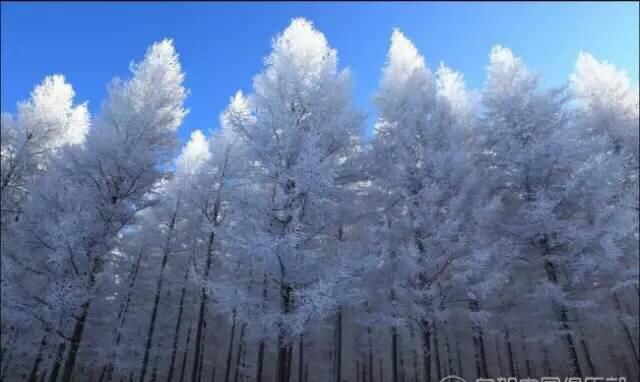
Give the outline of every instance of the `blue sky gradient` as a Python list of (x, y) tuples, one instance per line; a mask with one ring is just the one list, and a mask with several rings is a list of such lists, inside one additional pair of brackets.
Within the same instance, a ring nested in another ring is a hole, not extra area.
[(114, 76), (128, 77), (128, 63), (142, 58), (147, 46), (165, 37), (173, 38), (186, 74), (186, 85), (191, 92), (186, 104), (191, 110), (180, 132), (181, 139), (186, 139), (192, 129), (207, 130), (218, 127), (218, 116), (236, 90), (250, 91), (253, 76), (262, 69), (264, 56), (269, 53), (271, 38), (286, 27), (292, 18), (300, 16), (310, 19), (338, 51), (341, 65), (350, 67), (354, 78), (354, 98), (357, 105), (369, 115), (368, 123), (372, 124), (374, 111), (371, 101), (387, 51), (392, 28), (398, 27), (414, 42), (432, 68), (442, 62), (463, 73), (470, 88), (481, 88), (490, 49), (495, 43), (508, 46), (541, 76), (544, 85), (559, 85), (568, 80), (579, 50), (585, 50), (626, 70), (634, 83), (638, 83), (639, 37), (639, 2), (619, 3), (377, 3), (221, 3), (189, 2), (13, 3), (1, 2), (1, 109), (14, 113), (17, 100), (27, 99), (32, 88), (48, 74), (63, 73), (74, 86), (77, 101), (88, 100), (91, 113), (96, 115), (106, 94), (106, 86)]

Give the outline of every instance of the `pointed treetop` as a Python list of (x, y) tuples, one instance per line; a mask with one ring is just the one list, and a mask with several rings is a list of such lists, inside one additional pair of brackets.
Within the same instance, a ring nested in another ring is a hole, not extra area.
[(511, 50), (500, 45), (496, 45), (492, 49), (489, 56), (490, 62), (487, 68), (487, 81), (485, 85), (485, 92), (489, 92), (501, 98), (510, 97), (530, 91), (536, 87), (537, 81), (535, 77), (527, 68), (520, 58), (514, 55)]
[(575, 65), (575, 71), (571, 75), (570, 79), (571, 85), (574, 95), (588, 107), (593, 108), (601, 107), (608, 108), (615, 104), (629, 108), (630, 110), (637, 109), (638, 90), (634, 92), (631, 88), (630, 79), (625, 71), (617, 69), (614, 65), (604, 61), (600, 62), (590, 54), (585, 52), (580, 52)]
[(184, 77), (178, 56), (173, 45), (173, 41), (168, 38), (155, 43), (147, 49), (144, 59), (140, 62), (130, 64), (132, 78), (123, 83), (116, 79), (111, 89), (111, 98), (107, 106), (107, 113), (118, 120), (120, 125), (127, 125), (126, 120), (134, 116), (138, 119), (152, 118), (147, 121), (135, 121), (137, 127), (129, 126), (131, 128), (139, 128), (151, 126), (161, 130), (176, 130), (189, 110), (184, 109), (183, 104), (188, 92), (183, 86)]
[(468, 118), (473, 111), (473, 107), (470, 95), (468, 91), (462, 74), (440, 63), (440, 65), (436, 73), (437, 94), (441, 97), (448, 103), (453, 113), (461, 118)]
[(65, 79), (63, 75), (56, 74), (47, 77), (32, 90), (30, 100), (18, 103), (18, 122), (28, 135), (32, 135), (36, 138), (42, 140), (42, 144), (50, 148), (54, 148), (66, 144), (75, 144), (84, 142), (87, 133), (89, 128), (90, 120), (86, 102), (74, 107), (73, 101), (75, 94), (73, 88)]
[(193, 175), (200, 167), (204, 163), (210, 158), (211, 154), (209, 151), (209, 145), (207, 139), (200, 130), (194, 130), (191, 134), (190, 139), (184, 147), (180, 155), (177, 159), (177, 170), (179, 173)]
[(376, 102), (384, 119), (397, 120), (429, 112), (435, 104), (436, 87), (430, 71), (426, 66), (424, 58), (418, 51), (412, 42), (408, 39), (398, 29), (394, 29), (385, 65), (382, 71), (382, 76), (376, 98)]
[(272, 53), (265, 59), (265, 63), (274, 71), (289, 70), (302, 77), (307, 77), (310, 82), (317, 80), (319, 76), (328, 75), (335, 75), (337, 66), (337, 52), (329, 46), (324, 34), (314, 28), (313, 23), (303, 18), (295, 18), (285, 30), (272, 40)]

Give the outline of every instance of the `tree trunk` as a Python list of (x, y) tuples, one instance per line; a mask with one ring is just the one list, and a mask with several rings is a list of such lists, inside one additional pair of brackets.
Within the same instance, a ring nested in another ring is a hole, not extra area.
[(287, 359), (287, 365), (286, 378), (286, 382), (288, 382), (290, 381), (292, 365), (292, 357), (293, 347), (290, 343), (288, 346)]
[(47, 373), (48, 370), (46, 368), (41, 375), (40, 380), (39, 378), (39, 382), (45, 382)]
[(505, 339), (507, 347), (507, 351), (508, 359), (510, 370), (510, 376), (512, 376), (518, 378), (520, 377), (518, 367), (514, 356), (512, 344), (510, 338), (510, 334), (509, 329), (505, 327)]
[(60, 372), (62, 358), (63, 358), (66, 347), (66, 342), (62, 341), (58, 347), (57, 351), (52, 368), (52, 370), (49, 376), (49, 382), (56, 382), (58, 378), (59, 370)]
[(368, 351), (369, 349), (368, 358), (369, 376), (370, 382), (375, 382), (375, 380), (373, 372), (373, 349), (372, 334), (372, 330), (370, 326), (367, 326), (368, 342)]
[[(633, 336), (627, 324), (620, 318), (617, 320), (623, 329), (627, 342), (633, 356), (634, 364), (636, 365), (640, 365), (640, 359), (633, 340)], [(613, 295), (615, 306), (617, 311), (621, 314), (623, 313), (622, 305), (618, 296), (614, 291)]]
[(532, 366), (531, 361), (529, 357), (528, 350), (526, 344), (526, 339), (524, 334), (524, 330), (521, 331), (522, 348), (523, 354), (525, 358), (526, 376), (526, 377), (530, 378), (533, 377), (534, 373), (532, 369)]
[(153, 366), (152, 371), (151, 378), (150, 382), (156, 382), (157, 380), (157, 370), (159, 358), (159, 355), (156, 355)]
[[(562, 329), (565, 333), (563, 336), (566, 343), (569, 357), (569, 365), (572, 375), (578, 377), (582, 378), (583, 374), (582, 373), (576, 348), (574, 338), (570, 331), (567, 308), (561, 304), (554, 304), (558, 315), (558, 320), (560, 321)], [(549, 281), (556, 285), (558, 285), (557, 273), (555, 267), (551, 261), (546, 260), (544, 265)]]
[(236, 312), (234, 309), (232, 316), (232, 324), (229, 343), (227, 356), (225, 373), (224, 382), (229, 382), (232, 357), (233, 348), (235, 336), (236, 320)]
[[(184, 285), (181, 292), (181, 295), (177, 320), (175, 329), (174, 334), (174, 338), (172, 348), (172, 352), (170, 358), (170, 364), (168, 372), (167, 382), (172, 382), (174, 372), (175, 362), (177, 354), (177, 348), (182, 317), (184, 305), (184, 300), (186, 292), (186, 286)], [(188, 276), (188, 270), (185, 274), (185, 284), (187, 280)]]
[(236, 360), (236, 366), (235, 371), (234, 382), (238, 382), (239, 381), (240, 369), (241, 362), (244, 348), (244, 340), (245, 332), (247, 324), (243, 323), (241, 327), (239, 340), (237, 353)]
[(392, 347), (391, 351), (392, 351), (391, 357), (392, 367), (392, 382), (399, 382), (398, 369), (398, 352), (397, 335), (397, 331), (396, 327), (392, 326), (391, 330), (392, 342)]
[(337, 331), (335, 359), (336, 365), (336, 382), (342, 382), (342, 373), (341, 375), (342, 367), (342, 308), (339, 306), (337, 314)]
[(262, 382), (263, 368), (264, 362), (265, 342), (261, 339), (259, 342), (257, 358), (256, 369), (256, 382)]
[[(500, 342), (497, 337), (495, 340), (495, 345), (496, 349), (495, 349), (498, 368), (499, 375), (501, 376), (505, 376), (505, 373), (503, 361), (500, 346)], [(463, 377), (462, 374), (461, 377)], [(544, 374), (547, 375), (549, 374)]]
[(163, 250), (163, 254), (160, 272), (158, 277), (155, 296), (148, 330), (145, 342), (145, 347), (140, 377), (138, 382), (143, 382), (146, 374), (151, 346), (154, 332), (157, 314), (164, 278), (164, 273), (167, 263), (176, 222), (179, 205), (179, 201), (177, 201), (170, 221), (168, 235)]
[(305, 382), (303, 381), (304, 359), (304, 337), (302, 333), (300, 336), (299, 344), (298, 375), (298, 382)]
[(587, 362), (587, 367), (589, 368), (589, 372), (591, 376), (599, 375), (598, 374), (595, 365), (591, 356), (591, 353), (585, 339), (584, 333), (582, 328), (579, 328), (580, 332), (580, 343)]
[(202, 378), (203, 371), (204, 359), (206, 340), (206, 332), (207, 322), (208, 321), (204, 320), (203, 325), (203, 329), (201, 341), (200, 356), (198, 367), (197, 379), (196, 382), (201, 382)]
[(46, 342), (47, 334), (49, 333), (45, 333), (42, 338), (40, 343), (35, 361), (30, 373), (29, 377), (28, 382), (37, 382), (37, 376), (39, 367), (42, 362), (43, 358), (43, 352), (46, 346)]
[(140, 265), (144, 251), (145, 245), (143, 241), (135, 263), (130, 275), (127, 296), (122, 304), (117, 318), (119, 322), (116, 335), (116, 340), (113, 353), (106, 367), (104, 368), (99, 381), (101, 382), (105, 377), (107, 382), (111, 382), (114, 366), (114, 359), (115, 359), (117, 350), (121, 341), (122, 334), (122, 330), (125, 324), (126, 317), (131, 300)]
[(413, 382), (418, 382), (418, 372), (419, 374), (418, 365), (418, 358), (416, 346), (414, 327), (410, 323), (409, 327), (410, 333), (410, 339), (412, 356), (413, 376)]
[[(197, 382), (197, 373), (199, 369), (200, 353), (205, 312), (207, 305), (207, 296), (204, 286), (201, 290), (201, 297), (199, 311), (197, 328), (195, 338), (195, 350), (192, 373), (192, 382)], [(212, 263), (213, 253), (213, 247), (215, 239), (215, 233), (210, 231), (207, 247), (207, 259), (205, 269), (205, 279), (208, 277)], [(214, 211), (214, 222), (217, 221), (217, 207)]]
[(191, 335), (191, 328), (192, 330), (191, 323), (188, 328), (186, 343), (184, 349), (183, 359), (181, 367), (181, 371), (180, 375), (179, 382), (183, 382), (185, 374), (187, 359), (188, 352)]
[(448, 334), (446, 329), (443, 330), (443, 331), (445, 339), (445, 348), (447, 355), (447, 366), (448, 370), (447, 374), (450, 375), (454, 375), (453, 364), (453, 358), (450, 343)]
[(456, 338), (456, 346), (457, 366), (457, 375), (464, 379), (464, 372), (462, 364), (462, 358), (461, 354), (460, 343), (457, 337)]
[(543, 351), (543, 367), (544, 375), (548, 376), (552, 375), (551, 364), (550, 366), (549, 353), (547, 348), (544, 344), (542, 345)]
[[(488, 376), (487, 363), (484, 345), (484, 338), (482, 327), (478, 323), (474, 322), (472, 327), (473, 333), (473, 340), (475, 352), (476, 368), (477, 378), (485, 378)], [(479, 312), (479, 304), (477, 300), (474, 299), (469, 302), (469, 307), (471, 312), (475, 313)]]
[(384, 381), (383, 362), (383, 360), (381, 359), (379, 359), (379, 378), (380, 376), (379, 381), (382, 382)]
[(404, 348), (402, 345), (403, 343), (402, 338), (398, 333), (399, 353), (399, 358), (400, 362), (399, 364), (400, 378), (401, 382), (406, 382), (406, 371), (404, 359)]
[(421, 324), (422, 335), (423, 365), (423, 382), (431, 382), (431, 329), (429, 323), (424, 319)]
[[(62, 382), (71, 382), (71, 380), (80, 344), (82, 340), (83, 333), (90, 305), (90, 300), (89, 300), (82, 304), (80, 317), (76, 321), (70, 343), (70, 346), (68, 355), (64, 365), (62, 377)], [(91, 280), (89, 285), (93, 286), (93, 280)]]
[(442, 378), (441, 366), (439, 349), (438, 336), (438, 332), (436, 328), (436, 324), (434, 321), (433, 325), (434, 331), (433, 335), (434, 343), (435, 367), (436, 371), (437, 381), (440, 381)]

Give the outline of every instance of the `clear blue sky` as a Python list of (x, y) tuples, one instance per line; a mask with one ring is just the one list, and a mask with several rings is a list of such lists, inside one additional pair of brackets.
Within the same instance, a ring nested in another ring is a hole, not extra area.
[(544, 78), (543, 84), (557, 85), (567, 80), (579, 50), (585, 50), (626, 70), (634, 82), (638, 82), (639, 38), (639, 3), (462, 3), (244, 3), (169, 2), (91, 3), (1, 3), (1, 106), (3, 111), (15, 112), (16, 101), (28, 98), (30, 90), (47, 74), (64, 73), (76, 90), (77, 101), (88, 100), (92, 114), (97, 113), (106, 93), (106, 85), (113, 76), (128, 77), (128, 62), (141, 59), (148, 44), (165, 37), (173, 38), (187, 76), (186, 85), (192, 92), (186, 103), (191, 110), (181, 130), (183, 140), (193, 128), (207, 131), (218, 126), (218, 116), (236, 90), (250, 91), (253, 76), (261, 70), (264, 56), (269, 53), (271, 37), (287, 26), (291, 18), (301, 16), (311, 19), (338, 51), (341, 65), (350, 67), (354, 77), (354, 96), (358, 106), (372, 115), (371, 94), (375, 90), (393, 27), (398, 27), (413, 41), (433, 68), (441, 61), (463, 72), (469, 85), (475, 89), (482, 85), (488, 53), (492, 45), (499, 43), (509, 47)]

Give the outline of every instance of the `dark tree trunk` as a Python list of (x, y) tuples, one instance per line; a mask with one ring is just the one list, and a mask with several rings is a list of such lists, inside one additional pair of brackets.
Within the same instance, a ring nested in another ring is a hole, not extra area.
[(157, 281), (155, 297), (146, 338), (145, 343), (145, 347), (140, 377), (138, 382), (143, 382), (146, 375), (151, 347), (154, 333), (157, 314), (162, 288), (164, 281), (164, 272), (167, 264), (177, 217), (179, 206), (179, 202), (177, 202), (169, 224), (169, 229), (163, 251), (162, 261), (159, 275)]
[(429, 323), (426, 321), (422, 321), (421, 325), (422, 335), (423, 364), (423, 382), (431, 382), (431, 329)]
[[(264, 360), (265, 344), (264, 339), (260, 338), (258, 346), (258, 350), (256, 366), (256, 382), (262, 382), (263, 370), (264, 364)], [(263, 276), (263, 291), (262, 295), (263, 299), (262, 301), (263, 307), (263, 312), (266, 308), (267, 294), (267, 277), (266, 272)]]
[(301, 333), (300, 337), (299, 344), (298, 375), (298, 382), (305, 382), (303, 381), (304, 359), (304, 337)]
[(110, 367), (110, 363), (106, 364), (108, 365), (103, 366), (101, 373), (99, 377), (98, 382), (102, 382), (104, 381), (106, 377), (107, 371)]
[(464, 372), (462, 364), (462, 360), (460, 344), (460, 343), (457, 337), (456, 339), (456, 343), (457, 369), (457, 375), (464, 379)]
[[(503, 361), (500, 346), (500, 341), (496, 337), (495, 344), (496, 349), (495, 349), (498, 368), (499, 375), (501, 376), (505, 376), (504, 364)], [(462, 375), (460, 376), (464, 378)], [(547, 375), (549, 374), (544, 374)]]
[(103, 373), (100, 378), (100, 382), (105, 378), (109, 382), (111, 381), (114, 367), (113, 363), (122, 337), (122, 330), (124, 327), (128, 310), (131, 300), (140, 265), (144, 251), (145, 244), (143, 243), (141, 247), (135, 264), (130, 275), (127, 295), (121, 306), (118, 316), (118, 325), (115, 344), (113, 353), (107, 365), (103, 370)]
[(207, 322), (206, 319), (203, 323), (203, 329), (202, 336), (201, 340), (200, 357), (198, 365), (198, 369), (197, 378), (196, 382), (201, 382), (202, 378), (203, 370), (205, 349), (206, 341), (205, 342), (206, 336), (206, 332)]
[[(177, 348), (179, 336), (181, 325), (182, 316), (184, 307), (184, 300), (186, 292), (186, 285), (182, 288), (180, 301), (178, 314), (174, 334), (174, 338), (172, 348), (172, 352), (170, 358), (170, 363), (168, 373), (167, 382), (172, 382), (174, 371), (175, 364), (177, 353)], [(185, 284), (188, 277), (188, 270), (185, 274)]]
[[(621, 319), (618, 320), (622, 328), (626, 338), (627, 343), (633, 357), (635, 365), (640, 365), (640, 359), (633, 340), (633, 336), (627, 324)], [(621, 314), (623, 313), (622, 305), (618, 296), (614, 291), (613, 295), (615, 306), (617, 311)]]
[[(69, 351), (63, 369), (62, 382), (71, 382), (73, 371), (82, 339), (84, 329), (90, 305), (90, 301), (87, 301), (81, 305), (81, 315), (77, 318), (71, 338)], [(89, 284), (93, 285), (93, 280), (91, 280)]]
[(150, 382), (156, 382), (157, 380), (157, 370), (159, 358), (159, 354), (158, 356), (157, 354), (154, 360), (154, 364), (152, 370), (151, 378)]
[(454, 375), (453, 364), (453, 357), (452, 353), (448, 334), (446, 329), (443, 330), (443, 331), (445, 339), (445, 348), (447, 355), (447, 361), (448, 375)]
[(379, 381), (382, 382), (384, 381), (383, 361), (382, 359), (379, 359)]
[(46, 332), (41, 339), (36, 358), (33, 366), (30, 373), (29, 377), (28, 382), (37, 382), (37, 376), (39, 367), (42, 362), (43, 358), (43, 352), (46, 346), (46, 342), (47, 334)]
[(375, 382), (374, 374), (373, 373), (373, 349), (372, 334), (372, 330), (370, 326), (367, 326), (368, 342), (368, 358), (369, 376), (370, 382)]
[(552, 375), (552, 372), (549, 357), (549, 353), (547, 347), (543, 343), (542, 347), (543, 355), (543, 366), (544, 376), (548, 376)]
[(392, 382), (399, 382), (398, 367), (398, 355), (397, 332), (397, 328), (392, 326), (391, 330), (392, 344), (391, 354), (392, 370)]
[(247, 324), (243, 323), (241, 327), (237, 353), (236, 358), (236, 366), (235, 371), (234, 382), (238, 382), (239, 381), (240, 371), (240, 367), (243, 353), (244, 349), (244, 340), (245, 332)]
[(441, 366), (439, 348), (438, 333), (435, 322), (433, 324), (433, 331), (434, 347), (435, 363), (435, 367), (436, 371), (437, 381), (440, 381), (442, 378), (442, 370)]
[(256, 368), (256, 382), (262, 382), (262, 380), (264, 361), (265, 343), (262, 339), (259, 341), (258, 350)]
[(524, 334), (524, 330), (522, 330), (521, 333), (522, 347), (522, 351), (525, 358), (526, 376), (526, 377), (530, 378), (534, 376), (534, 372), (532, 368), (532, 364), (529, 356), (528, 351), (526, 344), (526, 339)]
[(342, 382), (342, 310), (339, 306), (337, 315), (336, 338), (336, 351), (334, 352), (336, 373), (336, 382)]
[[(204, 286), (201, 290), (201, 295), (197, 326), (195, 338), (195, 350), (192, 373), (192, 382), (197, 382), (197, 373), (199, 369), (200, 355), (204, 319), (207, 306), (207, 296)], [(213, 247), (215, 239), (215, 233), (210, 231), (207, 247), (207, 257), (205, 269), (205, 279), (208, 277), (213, 259)], [(217, 221), (218, 210), (217, 206), (219, 202), (216, 202), (216, 207), (214, 210), (214, 222)]]
[(229, 343), (227, 355), (224, 382), (229, 382), (231, 366), (232, 358), (233, 347), (235, 338), (236, 318), (236, 312), (234, 309), (232, 317), (232, 324)]
[(180, 375), (179, 382), (183, 382), (184, 380), (186, 368), (187, 358), (190, 340), (191, 338), (191, 328), (192, 330), (191, 323), (188, 328), (186, 342), (184, 349), (183, 360), (182, 362)]
[(418, 372), (419, 374), (418, 365), (418, 358), (416, 346), (415, 335), (414, 329), (413, 325), (409, 325), (410, 335), (411, 350), (412, 354), (413, 377), (413, 382), (418, 382)]
[(406, 382), (406, 371), (404, 359), (404, 348), (402, 345), (403, 343), (402, 338), (399, 334), (398, 336), (398, 340), (399, 346), (398, 350), (399, 352), (399, 364), (400, 378), (401, 382)]
[(518, 378), (520, 377), (518, 367), (514, 356), (512, 343), (510, 337), (510, 333), (508, 328), (505, 328), (505, 339), (507, 347), (507, 351), (508, 359), (510, 370), (510, 376)]
[[(583, 374), (581, 369), (573, 335), (572, 335), (568, 317), (568, 312), (566, 306), (559, 304), (554, 304), (562, 329), (565, 333), (563, 336), (566, 343), (569, 357), (569, 365), (572, 376), (574, 376), (582, 378)], [(547, 275), (550, 282), (556, 285), (558, 285), (557, 273), (554, 264), (547, 259), (544, 264)]]
[(56, 382), (58, 378), (59, 370), (60, 372), (62, 358), (63, 358), (66, 347), (66, 342), (61, 342), (59, 346), (58, 347), (57, 352), (55, 356), (54, 361), (52, 368), (52, 370), (49, 376), (49, 382)]
[(45, 369), (41, 375), (40, 380), (39, 378), (39, 382), (45, 382), (47, 374), (47, 371), (49, 371)]
[(599, 374), (592, 359), (590, 350), (586, 341), (585, 338), (582, 328), (580, 328), (580, 343), (587, 362), (587, 366), (589, 370), (589, 375), (594, 376)]
[[(472, 327), (473, 333), (473, 340), (475, 352), (476, 368), (477, 378), (487, 378), (488, 374), (487, 366), (486, 353), (485, 353), (483, 329), (479, 324), (474, 322)], [(469, 302), (469, 305), (471, 312), (475, 313), (479, 312), (479, 305), (478, 301), (474, 299)]]

